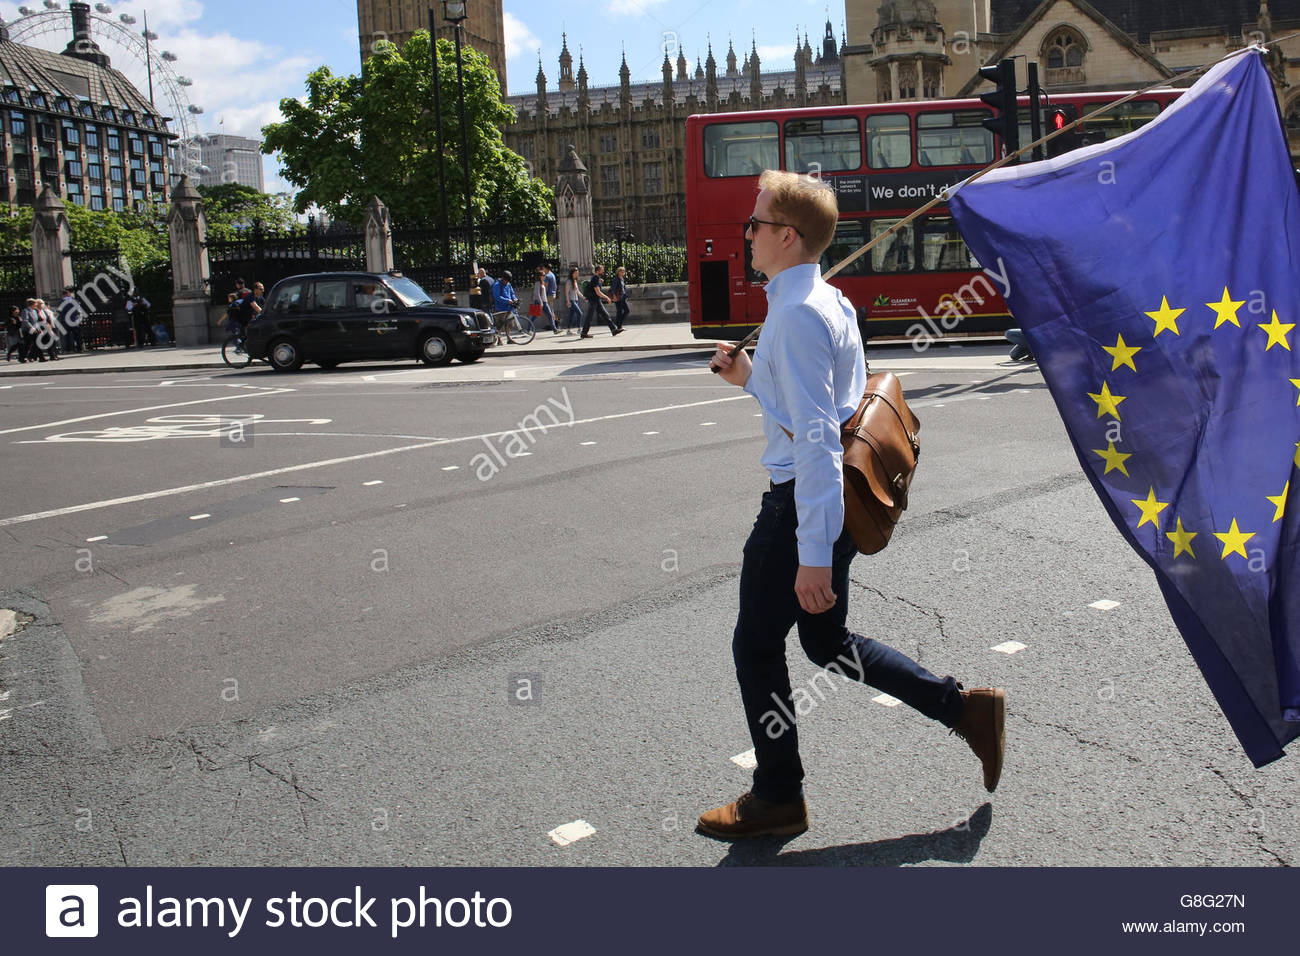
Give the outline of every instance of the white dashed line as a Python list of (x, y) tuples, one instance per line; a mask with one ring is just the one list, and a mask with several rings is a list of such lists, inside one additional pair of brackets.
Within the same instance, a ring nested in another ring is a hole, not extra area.
[(593, 446), (598, 443), (594, 441), (586, 441), (579, 443), (583, 446)]
[(0, 710), (0, 721), (10, 719), (12, 715), (12, 711), (9, 709)]
[(212, 517), (209, 513), (200, 513), (202, 514), (192, 515), (189, 520), (196, 521)]
[(284, 504), (298, 502), (302, 499), (298, 497), (290, 497), (288, 498), (280, 499), (280, 503)]
[(1103, 599), (1090, 604), (1089, 607), (1102, 611), (1110, 611), (1120, 606), (1120, 602)]
[(752, 770), (757, 767), (757, 763), (755, 750), (752, 749), (730, 758), (731, 762), (746, 770)]
[(658, 431), (647, 431), (642, 433), (644, 437), (645, 436), (652, 436), (660, 434)]
[(941, 408), (945, 407), (944, 404), (936, 404), (929, 407), (936, 408)]
[(452, 471), (459, 470), (459, 466), (452, 465), (454, 466), (447, 466), (440, 469), (445, 472), (448, 471)]
[(93, 543), (101, 541), (106, 540), (108, 536), (102, 535), (98, 536), (92, 537), (86, 539), (86, 543)]
[(1016, 641), (1008, 641), (990, 648), (992, 651), (1012, 655), (1027, 648), (1027, 645)]
[(597, 831), (585, 821), (581, 819), (554, 829), (547, 834), (557, 845), (563, 847), (592, 835)]
[(714, 426), (718, 423), (710, 421), (700, 423), (700, 427)]
[(384, 483), (382, 480), (374, 480), (363, 483), (363, 486), (367, 487), (381, 485)]
[(883, 693), (871, 699), (872, 701), (886, 707), (895, 707), (902, 703), (902, 701), (890, 695)]

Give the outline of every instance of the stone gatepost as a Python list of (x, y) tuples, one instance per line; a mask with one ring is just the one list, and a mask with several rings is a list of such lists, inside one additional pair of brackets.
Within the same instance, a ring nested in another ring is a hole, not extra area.
[(592, 227), (592, 200), (587, 169), (578, 156), (575, 147), (570, 143), (566, 157), (559, 163), (556, 193), (556, 206), (562, 273), (566, 274), (569, 267), (576, 265), (584, 276), (592, 270), (594, 259), (594, 243)]
[(191, 184), (188, 176), (184, 176), (172, 192), (172, 204), (167, 218), (173, 277), (173, 320), (176, 345), (196, 346), (209, 344), (210, 269), (206, 241), (206, 220), (201, 196)]
[(44, 299), (51, 309), (56, 307), (64, 289), (73, 285), (70, 243), (70, 229), (64, 204), (50, 186), (46, 185), (35, 203), (32, 230), (32, 250), (36, 296)]
[(388, 209), (378, 197), (374, 196), (367, 207), (364, 224), (367, 271), (377, 273), (385, 273), (393, 269), (394, 255), (393, 250), (391, 217)]

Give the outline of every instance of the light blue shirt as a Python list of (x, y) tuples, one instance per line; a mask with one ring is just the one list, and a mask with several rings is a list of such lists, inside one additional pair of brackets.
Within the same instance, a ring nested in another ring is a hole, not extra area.
[(833, 546), (844, 528), (841, 426), (856, 410), (866, 386), (866, 364), (853, 306), (839, 291), (822, 280), (818, 264), (801, 264), (778, 273), (767, 284), (768, 312), (753, 360), (753, 371), (744, 389), (759, 401), (767, 443), (760, 461), (775, 484), (796, 479), (797, 540), (801, 566), (831, 567)]

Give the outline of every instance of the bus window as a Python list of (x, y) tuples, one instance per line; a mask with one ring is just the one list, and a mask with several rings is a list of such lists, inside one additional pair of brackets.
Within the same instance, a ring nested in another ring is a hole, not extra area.
[(766, 169), (777, 169), (779, 162), (778, 127), (774, 121), (758, 121), (754, 122), (720, 123), (706, 126), (703, 137), (704, 169), (706, 176), (715, 178), (749, 176), (756, 176)]
[[(846, 220), (838, 223), (831, 243), (821, 258), (820, 267), (823, 273), (860, 248), (867, 241), (864, 228), (865, 222), (861, 220)], [(856, 276), (869, 274), (869, 260), (865, 254), (847, 266), (838, 274), (845, 276)]]
[(861, 139), (858, 119), (849, 117), (830, 119), (804, 118), (787, 120), (784, 125), (786, 170), (798, 172), (832, 172), (856, 170), (861, 167)]
[[(913, 226), (909, 225), (894, 233), (871, 250), (872, 272), (881, 273), (911, 272), (914, 267), (914, 239)], [(897, 224), (902, 219), (871, 219), (870, 224), (870, 236), (873, 240)]]
[(928, 217), (920, 223), (922, 268), (927, 271), (969, 271), (979, 269), (980, 265), (963, 240), (951, 217)]
[(924, 113), (917, 116), (918, 164), (924, 166), (985, 165), (994, 161), (993, 134), (981, 126), (982, 120), (992, 115), (989, 111), (972, 110), (958, 112)]
[(867, 120), (867, 164), (874, 169), (895, 169), (910, 166), (912, 159), (912, 150), (910, 120), (906, 114), (871, 115)]
[[(1115, 108), (1097, 119), (1084, 121), (1079, 128), (1085, 144), (1094, 144), (1112, 139), (1136, 130), (1156, 117), (1160, 111), (1160, 103), (1153, 101), (1132, 101)], [(1084, 117), (1102, 107), (1102, 103), (1081, 105), (1081, 113)]]

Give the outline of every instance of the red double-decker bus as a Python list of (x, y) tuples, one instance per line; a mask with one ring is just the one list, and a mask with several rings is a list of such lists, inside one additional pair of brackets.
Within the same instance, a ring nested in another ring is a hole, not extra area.
[[(823, 272), (939, 194), (1001, 156), (1001, 145), (981, 122), (994, 114), (979, 99), (892, 103), (692, 116), (687, 120), (686, 176), (689, 301), (693, 334), (699, 338), (735, 340), (761, 324), (766, 314), (765, 277), (754, 271), (744, 223), (751, 214), (760, 171), (775, 168), (820, 175), (836, 190), (841, 218), (832, 243), (822, 259)], [(1001, 332), (1013, 324), (997, 282), (985, 274), (962, 240), (945, 205), (939, 205), (865, 254), (831, 280), (856, 305), (862, 334), (936, 338), (948, 332)], [(1085, 117), (1126, 93), (1057, 94), (1043, 110), (1045, 132), (1083, 115), (1085, 123), (1052, 144), (1053, 155), (1131, 132), (1157, 116), (1182, 91), (1166, 89), (1145, 94), (1091, 121)], [(1028, 98), (1021, 98), (1021, 143), (1032, 142)]]

